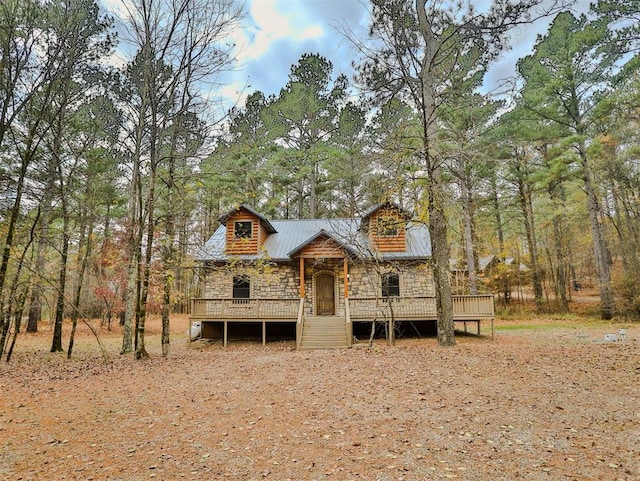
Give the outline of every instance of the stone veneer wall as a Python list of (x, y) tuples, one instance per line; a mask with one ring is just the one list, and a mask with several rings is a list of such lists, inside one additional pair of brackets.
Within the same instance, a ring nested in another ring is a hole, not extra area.
[[(227, 266), (214, 267), (207, 274), (202, 294), (203, 298), (231, 298), (233, 278), (236, 275), (248, 275), (251, 280), (251, 298), (283, 298), (292, 299), (299, 298), (299, 282), (297, 265), (281, 263), (261, 270), (250, 267), (238, 267), (233, 271)], [(398, 272), (400, 279), (400, 290), (401, 296), (414, 297), (435, 295), (432, 271), (426, 263), (419, 264), (413, 263), (394, 264), (395, 269), (381, 267), (380, 272)], [(309, 316), (314, 315), (315, 307), (313, 303), (315, 284), (315, 276), (321, 273), (333, 273), (336, 278), (335, 289), (336, 315), (344, 315), (344, 304), (343, 300), (344, 282), (341, 261), (314, 265), (308, 262), (305, 268), (305, 288), (306, 292), (305, 315)], [(376, 297), (380, 295), (381, 289), (380, 273), (364, 264), (351, 261), (349, 265), (349, 297)]]
[(287, 264), (279, 264), (261, 270), (250, 267), (238, 267), (232, 271), (228, 266), (214, 267), (207, 274), (203, 289), (202, 298), (232, 298), (233, 277), (237, 275), (247, 275), (250, 279), (250, 298), (299, 298), (299, 288), (297, 271)]
[(413, 262), (411, 263), (396, 264), (392, 267), (381, 266), (377, 269), (372, 269), (364, 264), (351, 263), (349, 271), (349, 278), (350, 296), (355, 298), (362, 297), (378, 297), (381, 293), (381, 282), (380, 275), (387, 272), (395, 272), (399, 274), (401, 296), (405, 297), (435, 296), (432, 269), (425, 263), (417, 264)]

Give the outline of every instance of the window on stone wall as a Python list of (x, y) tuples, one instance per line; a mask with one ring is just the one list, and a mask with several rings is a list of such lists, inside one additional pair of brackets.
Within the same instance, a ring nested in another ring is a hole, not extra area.
[(399, 275), (396, 273), (387, 273), (382, 275), (382, 298), (395, 297), (400, 297), (400, 288)]
[(236, 304), (248, 303), (250, 296), (250, 280), (248, 276), (240, 275), (238, 276), (234, 276), (233, 281), (233, 287), (232, 291), (233, 303)]
[(234, 238), (252, 238), (252, 221), (235, 221), (234, 224)]

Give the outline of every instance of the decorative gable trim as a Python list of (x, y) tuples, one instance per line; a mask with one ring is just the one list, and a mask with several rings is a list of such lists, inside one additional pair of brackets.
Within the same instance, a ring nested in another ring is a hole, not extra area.
[(295, 248), (287, 254), (291, 258), (297, 257), (318, 258), (344, 258), (345, 252), (355, 257), (356, 252), (351, 248), (340, 241), (323, 229)]

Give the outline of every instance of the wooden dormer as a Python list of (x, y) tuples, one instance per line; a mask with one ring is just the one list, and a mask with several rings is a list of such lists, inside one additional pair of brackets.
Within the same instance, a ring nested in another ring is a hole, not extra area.
[(225, 250), (228, 255), (257, 255), (260, 251), (268, 235), (277, 232), (267, 219), (246, 205), (242, 204), (240, 205), (218, 219), (220, 223), (225, 225), (226, 229)]
[(370, 210), (362, 219), (362, 227), (368, 234), (372, 245), (380, 252), (402, 252), (406, 251), (406, 227), (409, 216), (404, 210), (392, 203), (385, 203), (377, 206)]

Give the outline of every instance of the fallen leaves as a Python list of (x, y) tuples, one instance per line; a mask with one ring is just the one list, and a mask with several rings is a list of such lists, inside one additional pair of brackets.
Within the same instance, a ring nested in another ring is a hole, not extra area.
[(373, 349), (307, 352), (292, 351), (289, 345), (231, 344), (226, 350), (217, 345), (188, 350), (185, 343), (173, 342), (171, 359), (153, 358), (143, 362), (117, 356), (109, 366), (90, 356), (70, 362), (43, 352), (15, 358), (11, 366), (0, 366), (0, 479), (55, 479), (64, 473), (67, 479), (224, 479), (373, 479), (388, 480), (445, 479), (468, 480), (555, 479), (640, 479), (640, 395), (638, 391), (638, 343), (634, 340), (608, 347), (588, 341), (602, 336), (579, 337), (566, 330), (553, 337), (544, 330), (500, 335), (496, 341), (463, 337), (454, 349), (440, 349), (433, 339), (399, 341), (394, 349), (380, 344)]

